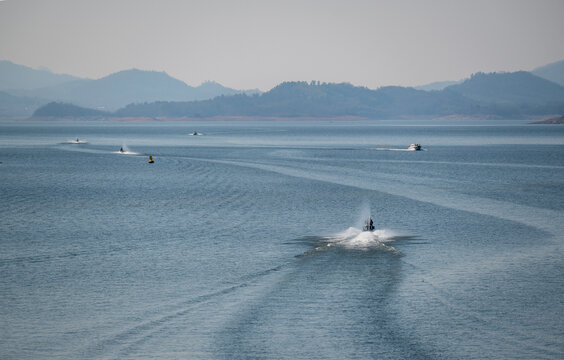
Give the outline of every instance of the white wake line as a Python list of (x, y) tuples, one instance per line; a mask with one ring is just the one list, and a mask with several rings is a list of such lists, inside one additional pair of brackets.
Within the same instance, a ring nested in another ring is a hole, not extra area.
[(128, 155), (132, 155), (136, 156), (137, 155), (141, 155), (141, 153), (128, 151), (122, 151), (124, 152), (118, 151), (114, 151), (110, 153), (113, 153), (111, 154)]
[[(429, 188), (425, 186), (408, 184), (407, 186), (401, 186), (401, 190), (390, 184), (390, 180), (375, 179), (371, 173), (372, 181), (377, 180), (378, 184), (361, 183), (356, 176), (352, 176), (345, 174), (333, 175), (340, 169), (335, 167), (326, 167), (326, 172), (314, 174), (312, 169), (303, 170), (266, 164), (216, 160), (193, 159), (254, 168), (289, 176), (333, 183), (342, 185), (383, 192), (452, 209), (477, 213), (520, 223), (540, 229), (559, 237), (552, 245), (540, 247), (533, 247), (515, 254), (496, 254), (496, 256), (508, 256), (514, 261), (534, 261), (539, 263), (549, 254), (559, 254), (561, 250), (561, 244), (564, 225), (558, 223), (558, 219), (562, 218), (562, 214), (557, 211), (543, 209), (488, 199), (476, 198), (467, 195)], [(545, 338), (514, 328), (510, 328), (506, 337), (507, 341), (522, 341), (532, 336), (540, 342)], [(473, 259), (473, 265), (480, 263), (480, 268), (486, 272), (495, 271), (498, 265), (501, 269), (507, 265), (505, 261), (499, 264), (488, 259)], [(467, 308), (465, 312), (487, 323), (495, 321), (482, 316), (474, 310)], [(531, 342), (531, 346), (555, 353), (553, 349)], [(443, 301), (453, 306), (444, 296), (449, 293), (444, 291), (439, 294)], [(421, 269), (407, 260), (403, 261), (416, 268)], [(522, 337), (514, 340), (515, 336), (510, 334), (517, 334)], [(453, 266), (464, 267), (464, 262)], [(527, 213), (527, 217), (523, 217), (522, 213)], [(440, 288), (436, 284), (432, 287)]]
[[(495, 200), (476, 198), (462, 194), (454, 194), (445, 190), (438, 190), (418, 185), (401, 186), (401, 191), (389, 184), (391, 180), (374, 179), (373, 174), (371, 180), (379, 180), (378, 185), (362, 183), (357, 178), (346, 174), (332, 175), (340, 169), (333, 167), (326, 167), (326, 173), (314, 173), (311, 169), (303, 170), (266, 164), (219, 160), (199, 159), (193, 159), (260, 169), (289, 176), (327, 182), (388, 193), (453, 209), (472, 212), (521, 223), (540, 229), (553, 234), (561, 234), (564, 226), (555, 223), (563, 216), (560, 212), (504, 202)], [(539, 262), (549, 253), (560, 252), (560, 243), (544, 247), (534, 247), (518, 254), (513, 253), (509, 255), (513, 261), (533, 260)], [(505, 337), (506, 341), (521, 342), (533, 336), (539, 343), (529, 342), (531, 346), (554, 353), (553, 349), (538, 344), (545, 338), (515, 328), (510, 328)], [(475, 259), (472, 263), (482, 262), (481, 267), (486, 272), (495, 270), (497, 263), (484, 259)], [(471, 315), (485, 323), (491, 323), (495, 320), (482, 316), (473, 309), (467, 308), (461, 311)], [(444, 302), (455, 309), (459, 306), (454, 306), (448, 298), (448, 292), (441, 291), (438, 297)], [(422, 269), (407, 260), (403, 260), (407, 263), (425, 273)], [(529, 218), (523, 218), (520, 213), (527, 212)], [(438, 290), (442, 287), (435, 284), (430, 284)], [(516, 341), (514, 333), (520, 336)], [(464, 267), (463, 263), (456, 265)], [(441, 201), (441, 197), (447, 199)], [(500, 267), (506, 266), (500, 263)]]
[(305, 170), (266, 164), (237, 161), (191, 158), (195, 160), (213, 162), (254, 168), (289, 176), (326, 182), (363, 189), (382, 192), (457, 210), (466, 211), (494, 217), (524, 224), (550, 233), (555, 235), (564, 233), (564, 222), (557, 220), (562, 218), (562, 212), (483, 198), (478, 198), (459, 193), (453, 193), (447, 190), (440, 190), (421, 185), (411, 184), (404, 186), (393, 182), (389, 179), (375, 178), (373, 173), (367, 174), (367, 178), (371, 182), (363, 181), (357, 176), (352, 176), (342, 172), (342, 168), (326, 166), (326, 171), (320, 173), (310, 169)]
[(402, 151), (417, 152), (415, 151), (410, 149), (400, 148), (369, 148), (369, 150), (384, 151)]
[[(408, 164), (433, 164), (457, 166), (493, 167), (497, 168), (501, 167), (529, 169), (548, 169), (563, 170), (564, 166), (552, 165), (521, 164), (515, 163), (494, 163), (472, 162), (442, 161), (412, 160), (403, 160), (397, 159), (393, 160), (377, 159), (346, 159), (347, 162), (364, 163), (388, 163), (395, 164), (393, 163)], [(334, 159), (329, 159), (300, 156), (296, 156), (288, 158), (291, 160), (308, 160), (320, 162), (327, 162), (334, 161)], [(399, 150), (398, 151), (408, 151), (410, 150)]]

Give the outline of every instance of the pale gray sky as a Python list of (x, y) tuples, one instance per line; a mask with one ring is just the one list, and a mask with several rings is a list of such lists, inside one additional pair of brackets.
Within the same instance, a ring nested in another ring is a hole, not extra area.
[(92, 78), (99, 78), (118, 71), (132, 68), (163, 71), (191, 85), (197, 85), (206, 80), (213, 80), (234, 88), (259, 88), (265, 91), (286, 80), (317, 80), (328, 82), (347, 82), (372, 88), (388, 85), (410, 86), (445, 80), (458, 80), (476, 72), (529, 70), (564, 58), (564, 0), (311, 0), (185, 0), (5, 0), (0, 2), (0, 58), (31, 67), (45, 66), (54, 72)]

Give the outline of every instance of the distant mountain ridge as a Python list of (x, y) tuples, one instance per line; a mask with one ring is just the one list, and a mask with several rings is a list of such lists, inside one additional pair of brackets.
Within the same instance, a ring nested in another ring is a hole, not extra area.
[[(529, 72), (537, 76), (542, 78), (556, 83), (564, 87), (564, 59), (556, 62), (545, 65), (534, 69)], [(413, 88), (420, 90), (432, 91), (441, 90), (449, 86), (459, 84), (466, 80), (467, 79), (455, 81), (438, 81), (422, 85), (416, 86)]]
[[(339, 84), (330, 84), (315, 82), (285, 82), (262, 94), (257, 91), (243, 91), (226, 88), (216, 82), (206, 82), (197, 87), (193, 87), (162, 72), (132, 69), (118, 72), (96, 80), (76, 78), (24, 67), (5, 61), (0, 63), (0, 79), (9, 79), (1, 87), (12, 87), (0, 93), (0, 116), (23, 116), (30, 115), (43, 105), (52, 102), (60, 104), (41, 109), (36, 114), (57, 116), (63, 113), (92, 114), (89, 110), (101, 111), (107, 116), (187, 117), (201, 118), (219, 116), (307, 117), (362, 117), (378, 119), (432, 117), (478, 117), (509, 118), (564, 114), (564, 87), (553, 81), (562, 67), (560, 62), (541, 67), (539, 71), (549, 69), (545, 79), (525, 71), (510, 73), (476, 73), (464, 81), (444, 87), (442, 90), (426, 91), (405, 87), (389, 86), (374, 90), (345, 83)], [(13, 89), (15, 77), (3, 72), (12, 71), (18, 76), (23, 77), (20, 88)], [(45, 84), (47, 75), (49, 86), (37, 88), (38, 84)], [(442, 87), (448, 83), (434, 85)], [(79, 108), (69, 108), (70, 104)]]
[(525, 71), (520, 71), (511, 73), (478, 73), (474, 74), (468, 79), (462, 83), (446, 87), (445, 90), (456, 92), (470, 99), (486, 103), (509, 104), (532, 104), (541, 105), (564, 101), (564, 87)]
[(433, 82), (428, 84), (416, 86), (414, 88), (418, 90), (433, 91), (443, 90), (445, 88), (449, 86), (458, 84), (463, 82), (465, 80), (462, 80), (458, 81), (441, 81)]
[[(171, 77), (164, 72), (148, 71), (134, 69), (121, 71), (96, 80), (75, 78), (69, 75), (58, 75), (42, 70), (33, 69), (3, 60), (0, 64), (0, 89), (15, 97), (32, 98), (42, 105), (52, 102), (72, 103), (79, 106), (109, 111), (113, 111), (132, 103), (152, 102), (161, 100), (174, 101), (182, 101), (203, 100), (222, 95), (230, 95), (242, 93), (254, 94), (260, 90), (237, 90), (225, 87), (215, 82), (206, 82), (196, 87), (190, 86), (179, 80)], [(31, 114), (37, 107), (30, 111), (28, 107), (21, 107), (9, 106), (11, 115)], [(0, 110), (4, 106), (0, 97)]]
[(167, 99), (179, 101), (180, 100), (194, 99), (194, 88), (187, 85), (181, 81), (170, 77), (165, 72), (145, 71), (133, 69), (118, 72), (97, 80), (83, 80), (75, 81), (48, 88), (40, 89), (30, 92), (32, 96), (51, 100), (69, 102), (77, 105), (101, 109), (113, 110), (131, 103), (162, 100)]
[(148, 71), (132, 69), (118, 72), (97, 80), (78, 80), (58, 85), (53, 87), (34, 90), (26, 93), (31, 96), (50, 100), (68, 102), (87, 107), (112, 111), (131, 103), (139, 103), (157, 101), (183, 101), (202, 100), (221, 95), (230, 95), (244, 92), (224, 87), (216, 83), (205, 83), (197, 87), (192, 87), (177, 79), (171, 77), (164, 72)]
[(556, 83), (564, 87), (564, 60), (556, 62), (539, 67), (531, 71), (534, 74), (538, 76), (548, 80)]
[(80, 79), (71, 75), (59, 74), (55, 74), (46, 70), (37, 70), (22, 65), (18, 65), (6, 60), (0, 60), (0, 91), (21, 90), (31, 90), (46, 87), (54, 86)]
[(259, 96), (238, 95), (226, 97), (218, 97), (211, 100), (186, 102), (159, 102), (140, 104), (131, 104), (116, 112), (115, 116), (183, 117), (202, 118), (220, 116), (307, 117), (363, 117), (377, 119), (460, 116), (464, 117), (523, 118), (542, 115), (564, 113), (564, 87), (526, 72), (505, 73), (475, 74), (461, 84), (452, 85), (440, 91), (426, 91), (403, 87), (383, 87), (374, 91), (364, 87), (356, 87), (349, 84), (325, 84), (301, 82), (286, 82)]

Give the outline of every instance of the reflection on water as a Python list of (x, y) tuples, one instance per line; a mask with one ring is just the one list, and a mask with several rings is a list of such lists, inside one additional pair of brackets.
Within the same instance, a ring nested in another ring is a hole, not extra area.
[[(0, 357), (21, 359), (58, 358), (337, 359), (403, 359), (562, 358), (563, 264), (561, 219), (564, 208), (564, 128), (528, 126), (518, 122), (418, 122), (313, 122), (69, 123), (26, 123), (0, 122), (0, 220), (0, 330)], [(428, 151), (377, 151), (373, 148), (402, 148), (417, 141)], [(375, 231), (361, 231), (365, 218), (373, 217)], [(115, 156), (119, 149), (142, 156)], [(188, 136), (196, 127), (204, 136)], [(147, 153), (157, 160), (149, 166)], [(78, 137), (85, 143), (68, 143)]]

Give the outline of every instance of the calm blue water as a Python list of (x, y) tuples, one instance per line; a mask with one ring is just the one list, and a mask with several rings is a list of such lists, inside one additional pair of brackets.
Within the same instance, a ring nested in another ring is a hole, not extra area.
[[(529, 125), (519, 122), (254, 122), (120, 123), (0, 122), (0, 359), (563, 359), (564, 351), (564, 126)], [(374, 233), (361, 232), (362, 220), (372, 214), (377, 228)], [(404, 149), (412, 142), (420, 142), (426, 151), (414, 152), (377, 149)], [(122, 145), (131, 155), (116, 153)], [(78, 137), (87, 143), (67, 143)], [(152, 154), (155, 164), (147, 164), (148, 154)], [(187, 135), (197, 129), (203, 136)]]

